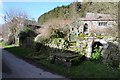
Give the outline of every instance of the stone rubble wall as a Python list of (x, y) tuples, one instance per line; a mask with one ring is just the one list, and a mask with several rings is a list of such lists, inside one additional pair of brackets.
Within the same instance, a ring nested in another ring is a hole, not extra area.
[[(105, 41), (104, 39), (97, 39), (89, 38), (91, 39), (82, 40), (84, 41), (79, 41), (80, 48), (83, 52), (84, 51), (84, 53), (87, 58), (91, 58), (92, 50), (92, 46), (94, 42), (99, 42), (103, 45), (102, 48), (101, 55), (102, 57), (101, 62), (104, 62), (102, 63), (114, 66), (118, 66), (120, 62), (120, 52), (119, 48), (118, 43), (117, 41), (108, 41), (110, 40)], [(86, 43), (86, 46), (85, 51), (84, 49), (83, 51), (85, 44), (82, 43)]]
[(120, 62), (120, 53), (118, 45), (115, 44), (111, 42), (108, 42), (108, 46), (109, 44), (108, 48), (104, 49), (103, 48), (102, 58), (103, 56), (102, 62), (106, 64), (114, 66), (118, 66)]
[[(93, 42), (88, 42), (88, 48), (87, 46), (88, 52), (87, 53), (88, 55), (93, 54), (89, 52), (93, 52), (91, 51), (92, 49), (93, 48), (89, 45), (93, 45), (91, 44), (94, 43), (96, 41), (100, 42), (103, 46), (102, 47), (103, 49), (101, 53), (102, 58), (101, 61), (105, 64), (111, 65), (114, 66), (118, 66), (120, 62), (120, 53), (118, 43), (117, 41), (107, 41), (107, 42), (103, 40), (99, 39), (95, 39), (97, 40), (93, 40)], [(91, 41), (92, 41), (92, 40), (91, 39)], [(89, 56), (89, 57), (90, 57), (91, 56)]]

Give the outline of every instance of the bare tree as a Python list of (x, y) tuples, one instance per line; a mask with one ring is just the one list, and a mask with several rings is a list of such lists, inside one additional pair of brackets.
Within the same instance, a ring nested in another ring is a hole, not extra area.
[(27, 12), (26, 14), (24, 11), (23, 11), (19, 9), (10, 9), (6, 11), (5, 10), (6, 21), (9, 22), (14, 18), (18, 18), (16, 17), (21, 18), (28, 18)]
[[(71, 20), (64, 20), (64, 19), (59, 19), (59, 18), (51, 19), (44, 23), (42, 26), (42, 28), (39, 29), (38, 28), (36, 32), (42, 35), (42, 36), (44, 36), (44, 38), (50, 38), (51, 35), (54, 31), (59, 30), (63, 32), (63, 31), (65, 32), (64, 29), (66, 27), (66, 25), (69, 25), (72, 22)], [(69, 30), (67, 29), (67, 30)], [(66, 31), (67, 32), (67, 31)], [(66, 34), (67, 34), (67, 33)]]
[(58, 29), (62, 28), (66, 25), (70, 24), (72, 21), (71, 20), (67, 20), (56, 18), (52, 19), (51, 19), (44, 23), (43, 25), (45, 26), (52, 27), (54, 29)]
[[(3, 15), (5, 15), (4, 20), (5, 18), (5, 25), (6, 23), (5, 27), (6, 25), (9, 29), (10, 33), (9, 34), (11, 33), (12, 34), (15, 36), (16, 39), (18, 34), (20, 30), (20, 28), (21, 30), (24, 25), (24, 22), (27, 18), (28, 20), (28, 16), (27, 13), (26, 13), (23, 11), (19, 9), (10, 9), (4, 12), (6, 13)], [(8, 32), (7, 31), (7, 33), (8, 33)]]

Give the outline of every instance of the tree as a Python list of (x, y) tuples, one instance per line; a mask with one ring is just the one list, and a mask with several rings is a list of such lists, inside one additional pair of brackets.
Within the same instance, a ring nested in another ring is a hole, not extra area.
[(28, 20), (28, 18), (27, 14), (23, 11), (18, 9), (10, 9), (6, 11), (5, 10), (5, 15), (4, 20), (5, 18), (5, 24), (8, 24), (6, 25), (9, 29), (10, 33), (8, 34), (11, 34), (16, 37), (14, 38), (16, 39), (18, 35), (20, 30), (22, 29), (24, 25), (24, 22), (27, 18)]

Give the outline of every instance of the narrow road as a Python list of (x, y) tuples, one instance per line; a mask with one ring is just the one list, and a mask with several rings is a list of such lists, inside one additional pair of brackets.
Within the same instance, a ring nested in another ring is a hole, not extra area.
[(54, 74), (50, 72), (45, 71), (42, 69), (36, 67), (24, 61), (23, 60), (16, 57), (12, 54), (7, 51), (3, 50), (2, 51), (2, 73), (3, 71), (2, 76), (4, 78), (65, 78), (65, 77), (55, 74)]

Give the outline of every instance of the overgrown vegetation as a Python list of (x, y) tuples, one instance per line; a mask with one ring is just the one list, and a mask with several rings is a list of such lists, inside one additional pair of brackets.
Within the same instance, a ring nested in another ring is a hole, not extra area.
[(91, 59), (94, 60), (99, 60), (101, 57), (101, 53), (99, 49), (98, 49), (96, 45), (93, 53), (92, 52)]
[(31, 37), (36, 35), (35, 31), (27, 27), (24, 27), (20, 32), (18, 35), (21, 41), (24, 41), (27, 37)]
[(18, 47), (13, 47), (9, 48), (5, 48), (5, 50), (9, 50), (7, 51), (11, 52), (17, 56), (23, 58), (27, 57), (27, 58), (31, 63), (35, 63), (39, 65), (38, 67), (49, 70), (49, 71), (53, 71), (60, 74), (65, 76), (69, 78), (114, 78), (118, 79), (120, 75), (120, 72), (116, 69), (113, 68), (109, 66), (104, 65), (98, 62), (92, 61), (85, 61), (78, 64), (78, 66), (73, 66), (69, 68), (65, 67), (61, 65), (53, 64), (48, 61), (45, 55), (39, 55), (38, 57), (38, 55), (31, 57), (33, 56), (29, 56), (29, 55), (34, 53), (34, 52), (24, 48), (25, 49)]
[(8, 42), (7, 40), (6, 45), (10, 45), (15, 44), (15, 38), (14, 34), (10, 34), (8, 38)]

